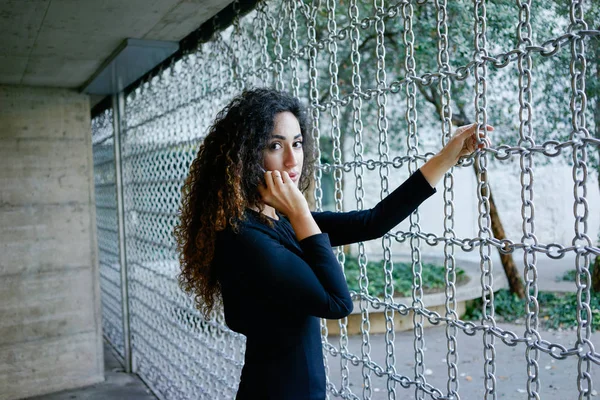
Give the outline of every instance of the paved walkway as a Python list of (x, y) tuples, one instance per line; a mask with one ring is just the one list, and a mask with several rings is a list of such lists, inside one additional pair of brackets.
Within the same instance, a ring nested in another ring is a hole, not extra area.
[[(497, 399), (527, 399), (527, 366), (525, 356), (526, 347), (522, 344), (510, 348), (496, 337), (495, 342), (496, 360)], [(476, 400), (484, 398), (483, 349), (482, 333), (469, 337), (459, 330), (457, 336), (459, 396), (464, 400)], [(577, 358), (571, 357), (564, 360), (556, 360), (541, 351), (539, 360), (540, 398), (546, 400), (568, 400), (578, 398), (577, 385)], [(428, 383), (445, 393), (448, 376), (446, 361), (447, 343), (445, 326), (425, 328), (424, 332), (425, 354), (425, 377)], [(538, 290), (543, 291), (576, 292), (575, 282), (559, 281), (565, 272), (575, 269), (575, 258), (572, 254), (556, 261), (542, 255), (537, 255)], [(415, 372), (414, 332), (396, 332), (394, 342), (396, 358), (396, 372), (414, 380)], [(576, 339), (576, 330), (558, 331), (539, 330), (543, 339), (572, 348)], [(371, 360), (385, 368), (386, 343), (384, 334), (374, 334), (369, 337), (371, 345)], [(362, 398), (363, 379), (361, 366), (354, 367), (349, 363), (349, 375), (350, 389), (358, 398)], [(387, 380), (371, 373), (372, 400), (388, 399)], [(329, 356), (330, 380), (339, 389), (341, 385), (341, 375), (340, 358)], [(499, 260), (494, 258), (494, 288), (509, 287)], [(457, 266), (467, 270), (479, 286), (480, 271), (477, 260), (465, 263), (457, 262)], [(396, 399), (416, 399), (414, 386), (407, 390), (396, 383)], [(348, 348), (351, 353), (361, 356), (362, 337), (358, 336), (349, 337)], [(498, 323), (499, 328), (511, 331), (522, 337), (525, 330), (524, 324)], [(592, 363), (591, 376), (596, 389), (600, 384), (600, 367)], [(523, 274), (523, 252), (517, 252), (512, 255), (522, 276)], [(596, 349), (600, 348), (600, 331), (591, 336)], [(339, 348), (339, 337), (331, 336), (328, 341)], [(591, 393), (598, 397), (598, 388)]]
[[(574, 254), (568, 254), (559, 260), (552, 259), (543, 254), (538, 254), (536, 264), (538, 284), (539, 291), (572, 292), (576, 291), (575, 282), (560, 281), (560, 279), (566, 271), (575, 270), (576, 262)], [(508, 287), (508, 283), (501, 263), (497, 252), (494, 251), (492, 257), (493, 261), (494, 283), (494, 289)], [(481, 276), (478, 255), (473, 252), (468, 254), (471, 259), (467, 262), (456, 261), (457, 266), (466, 270), (470, 275), (474, 277), (480, 287), (479, 278)], [(524, 263), (522, 250), (513, 252), (513, 258), (521, 276), (524, 277)], [(439, 260), (440, 265), (443, 265), (443, 260)]]
[(105, 372), (105, 381), (88, 387), (61, 392), (49, 395), (39, 396), (28, 399), (31, 400), (110, 400), (114, 399), (123, 400), (156, 400), (156, 398), (140, 379), (136, 374), (126, 374), (118, 360), (114, 357), (113, 350), (105, 341), (104, 346)]
[[(548, 257), (542, 254), (538, 254), (536, 267), (538, 272), (538, 288), (542, 291), (569, 292), (576, 292), (576, 287), (575, 282), (569, 282), (560, 280), (564, 273), (576, 269), (576, 262), (574, 254), (570, 253), (557, 260)], [(516, 251), (513, 255), (513, 257), (522, 276), (523, 276), (523, 269), (524, 264), (522, 251)], [(504, 274), (502, 266), (499, 261), (494, 264), (494, 268)], [(506, 279), (504, 275), (503, 278)]]
[[(457, 335), (459, 396), (464, 400), (478, 400), (484, 398), (483, 351), (482, 335), (467, 336), (460, 330)], [(511, 348), (496, 338), (496, 390), (498, 399), (527, 399), (526, 385), (527, 377), (525, 354), (526, 347), (521, 344)], [(569, 400), (578, 398), (577, 385), (577, 360), (574, 356), (563, 360), (556, 360), (542, 352), (539, 359), (540, 398), (546, 400)], [(447, 345), (444, 326), (426, 328), (424, 332), (425, 348), (425, 377), (427, 382), (445, 393), (448, 374), (446, 363)], [(414, 366), (413, 331), (396, 333), (394, 343), (396, 355), (396, 372), (414, 379)], [(385, 367), (385, 334), (370, 335), (372, 361)], [(541, 331), (542, 338), (555, 343), (561, 343), (570, 347), (575, 343), (576, 331), (551, 332)], [(349, 363), (349, 381), (352, 392), (362, 399), (363, 380), (361, 366), (354, 367)], [(372, 373), (372, 400), (388, 399), (387, 392), (387, 380)], [(330, 375), (331, 382), (339, 389), (341, 385), (340, 357), (329, 357)], [(415, 386), (408, 389), (396, 384), (396, 399), (414, 399)], [(360, 356), (362, 342), (360, 336), (349, 337), (348, 350)], [(510, 330), (522, 337), (524, 330), (524, 325), (498, 324), (503, 329)], [(595, 389), (600, 383), (600, 367), (592, 364), (591, 374)], [(592, 343), (600, 344), (600, 332), (592, 335)], [(338, 338), (330, 336), (330, 342), (339, 347)], [(597, 390), (591, 394), (598, 396)], [(425, 399), (432, 398), (426, 395)]]

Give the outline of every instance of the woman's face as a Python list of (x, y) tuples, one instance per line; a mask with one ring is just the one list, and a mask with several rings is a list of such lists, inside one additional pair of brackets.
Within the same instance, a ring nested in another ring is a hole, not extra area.
[(303, 150), (303, 136), (302, 138), (299, 122), (293, 113), (287, 111), (276, 114), (274, 121), (274, 128), (264, 153), (263, 163), (266, 171), (286, 171), (297, 187), (301, 175), (304, 155)]

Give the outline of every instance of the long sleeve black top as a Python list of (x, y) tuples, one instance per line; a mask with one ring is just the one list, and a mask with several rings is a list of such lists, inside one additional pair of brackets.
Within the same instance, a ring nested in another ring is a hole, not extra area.
[(372, 209), (352, 212), (313, 212), (313, 217), (323, 233), (314, 235), (298, 241), (289, 220), (280, 214), (272, 228), (259, 221), (257, 212), (249, 210), (237, 234), (228, 229), (218, 233), (214, 261), (222, 291), (226, 323), (230, 329), (247, 337), (245, 362), (236, 399), (321, 400), (325, 398), (325, 377), (319, 318), (338, 319), (349, 315), (354, 308), (345, 279), (332, 247), (381, 237), (409, 215), (426, 199), (435, 192), (419, 170)]

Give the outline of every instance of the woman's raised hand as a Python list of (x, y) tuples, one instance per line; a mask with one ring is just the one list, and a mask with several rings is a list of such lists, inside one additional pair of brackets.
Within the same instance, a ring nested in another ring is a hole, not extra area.
[(266, 186), (259, 185), (258, 190), (262, 197), (264, 203), (274, 208), (278, 211), (284, 214), (290, 218), (297, 216), (311, 214), (306, 200), (295, 184), (291, 179), (286, 171), (276, 171), (266, 171), (264, 175)]
[[(477, 133), (477, 125), (475, 122), (474, 124), (458, 127), (450, 140), (442, 150), (441, 153), (443, 154), (455, 164), (459, 161), (460, 157), (467, 156), (474, 152), (478, 148), (491, 147), (491, 141), (487, 138), (484, 139), (483, 143), (478, 144), (478, 138), (483, 138), (485, 133), (481, 132)], [(492, 131), (495, 129), (491, 126), (487, 124), (487, 131)]]
[[(491, 147), (491, 141), (486, 137), (483, 142), (478, 144), (478, 138), (484, 138), (484, 132), (477, 132), (477, 123), (469, 125), (458, 127), (450, 140), (440, 152), (426, 162), (420, 169), (423, 175), (433, 188), (444, 175), (449, 170), (459, 161), (460, 157), (467, 156), (474, 152), (478, 148)], [(487, 125), (487, 131), (493, 131), (494, 127)]]

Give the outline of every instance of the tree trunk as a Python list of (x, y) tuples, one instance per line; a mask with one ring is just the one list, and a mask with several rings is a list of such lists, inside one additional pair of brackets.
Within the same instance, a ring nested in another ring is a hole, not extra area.
[[(595, 98), (595, 106), (594, 119), (595, 125), (594, 136), (598, 139), (600, 139), (600, 89), (598, 85), (600, 81), (600, 65), (596, 64), (596, 83), (594, 93), (588, 93), (588, 98), (590, 99)], [(595, 261), (593, 264), (592, 279), (592, 290), (596, 293), (600, 293), (600, 256), (596, 256)], [(600, 61), (600, 39), (595, 39), (590, 40), (591, 54), (595, 54), (595, 59)], [(598, 181), (599, 191), (600, 189), (600, 147), (598, 147), (598, 159), (597, 163)], [(600, 233), (597, 242), (597, 247), (600, 247)], [(600, 27), (596, 28), (600, 30)]]

